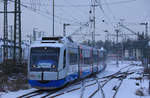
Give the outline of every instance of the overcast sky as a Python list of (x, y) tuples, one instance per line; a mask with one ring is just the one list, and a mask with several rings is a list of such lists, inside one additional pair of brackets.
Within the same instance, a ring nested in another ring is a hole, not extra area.
[[(145, 31), (144, 26), (138, 25), (134, 25), (128, 24), (130, 23), (135, 23), (137, 24), (143, 22), (150, 22), (150, 0), (97, 0), (98, 4), (101, 4), (101, 7), (97, 6), (96, 9), (96, 32), (97, 34), (101, 34), (101, 36), (97, 36), (96, 39), (99, 40), (101, 39), (104, 40), (106, 39), (106, 33), (104, 33), (104, 30), (108, 29), (110, 33), (114, 34), (114, 29), (116, 28), (116, 24), (120, 21), (120, 19), (124, 20), (124, 21), (128, 27), (136, 31), (136, 32), (141, 31), (139, 32)], [(79, 29), (80, 25), (80, 21), (82, 23), (81, 24), (89, 21), (89, 17), (90, 17), (89, 13), (91, 2), (91, 0), (55, 0), (55, 35), (62, 35), (63, 33), (63, 23), (67, 23), (72, 24), (72, 26), (68, 26), (66, 30), (68, 35), (74, 32)], [(46, 32), (46, 35), (51, 36), (52, 34), (52, 0), (21, 0), (22, 4), (29, 6), (27, 7), (29, 8), (22, 7), (22, 25), (23, 39), (27, 39), (26, 37), (27, 33), (28, 35), (32, 33), (34, 27), (35, 28), (39, 28), (36, 30)], [(4, 15), (0, 14), (0, 29), (1, 35), (0, 35), (2, 38), (3, 26), (3, 16)], [(81, 40), (86, 40), (91, 38), (91, 36), (82, 37), (76, 36), (73, 37), (76, 39), (79, 37), (77, 41)], [(9, 13), (9, 25), (13, 25), (13, 16), (12, 14), (10, 15)], [(8, 10), (13, 10), (13, 3), (9, 1), (9, 6)], [(88, 28), (84, 28), (80, 33), (88, 33), (89, 29)], [(4, 10), (3, 9), (3, 5), (2, 0), (0, 0), (0, 11)], [(130, 33), (126, 30), (121, 28), (121, 30), (127, 33), (127, 32)], [(102, 20), (106, 20), (103, 23)], [(37, 9), (35, 10), (30, 10), (32, 9)], [(127, 24), (126, 22), (130, 22)]]

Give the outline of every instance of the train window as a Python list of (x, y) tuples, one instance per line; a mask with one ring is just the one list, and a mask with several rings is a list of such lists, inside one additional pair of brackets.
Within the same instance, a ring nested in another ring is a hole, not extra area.
[(44, 68), (48, 70), (48, 71), (55, 70), (56, 72), (57, 68), (59, 59), (59, 55), (60, 49), (58, 48), (52, 48), (48, 47), (46, 50), (44, 47), (39, 47), (35, 48), (32, 48), (31, 51), (30, 62), (31, 66), (30, 67), (32, 68), (30, 69), (35, 71), (39, 70), (43, 70), (40, 68)]
[(70, 65), (74, 65), (78, 63), (78, 59), (77, 52), (78, 50), (75, 48), (70, 48), (69, 55), (69, 63)]
[(64, 50), (64, 54), (63, 63), (63, 68), (65, 68), (66, 64), (66, 50)]
[(77, 53), (69, 53), (69, 63), (70, 65), (77, 64)]

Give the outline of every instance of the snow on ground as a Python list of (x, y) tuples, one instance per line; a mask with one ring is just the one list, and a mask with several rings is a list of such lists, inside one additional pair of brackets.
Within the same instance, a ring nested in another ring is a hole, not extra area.
[(33, 89), (24, 90), (20, 90), (16, 92), (10, 92), (4, 93), (0, 93), (0, 98), (15, 98), (22, 95), (36, 90), (37, 89), (31, 88)]
[[(116, 98), (150, 98), (150, 95), (144, 96), (142, 97), (138, 96), (135, 94), (137, 90), (141, 87), (143, 87), (147, 89), (148, 87), (148, 80), (143, 80), (145, 81), (141, 83), (139, 88), (139, 86), (136, 86), (136, 83), (139, 83), (139, 81), (131, 79), (128, 78), (133, 77), (139, 77), (139, 75), (137, 74), (133, 74), (129, 76), (125, 79), (124, 79), (122, 84), (120, 88), (119, 89), (118, 94), (117, 92)], [(119, 69), (129, 65), (138, 65), (140, 66), (136, 66), (131, 69), (141, 69), (144, 67), (140, 67), (141, 63), (142, 62), (134, 61), (128, 61), (118, 62), (120, 63), (118, 68), (116, 65), (116, 61), (110, 61), (108, 65), (106, 71), (101, 74), (99, 74), (99, 77), (106, 75), (111, 74), (118, 71)], [(111, 97), (112, 95), (112, 84), (113, 86), (116, 82), (117, 84), (117, 81), (113, 81), (115, 80), (111, 81), (105, 86), (107, 87), (104, 87), (105, 97), (108, 98), (113, 98)], [(125, 70), (127, 70), (126, 68)], [(111, 88), (111, 92), (110, 90)]]
[[(148, 83), (149, 81), (145, 79), (140, 82), (139, 80), (131, 79), (129, 78), (133, 78), (141, 76), (138, 74), (131, 74), (133, 75), (129, 75), (126, 79), (124, 79), (122, 84), (116, 96), (116, 98), (150, 98), (150, 96), (147, 92), (148, 88)], [(110, 75), (116, 72), (120, 69), (126, 66), (133, 65), (134, 67), (131, 69), (139, 69), (144, 68), (139, 66), (134, 66), (135, 65), (141, 65), (141, 62), (135, 61), (127, 61), (119, 62), (119, 67), (116, 66), (116, 61), (108, 61), (107, 66), (107, 68), (101, 73), (96, 76), (101, 77), (102, 77)], [(105, 96), (105, 98), (112, 98), (113, 93), (114, 95), (113, 87), (119, 83), (117, 79), (113, 79), (113, 80), (109, 82), (105, 85), (103, 89)], [(15, 98), (22, 95), (36, 90), (37, 89), (31, 89), (27, 90), (21, 90), (16, 92), (0, 93), (0, 97), (3, 98)], [(80, 89), (75, 91), (56, 97), (59, 98), (80, 98), (82, 89)], [(84, 91), (83, 98), (86, 98), (91, 94), (98, 88), (98, 84), (95, 84), (95, 85), (88, 87), (86, 87)], [(142, 89), (142, 91), (144, 91), (145, 96), (142, 97), (138, 96), (135, 94), (137, 90)], [(65, 92), (73, 88), (76, 88), (82, 86), (80, 85), (82, 84), (73, 86), (63, 89), (63, 91), (60, 91), (57, 93), (61, 92)], [(102, 94), (100, 90), (99, 91), (99, 92), (95, 94), (96, 95), (92, 97), (94, 98), (102, 98)], [(93, 83), (96, 81), (92, 81), (88, 83), (83, 84), (86, 85)], [(35, 98), (39, 98), (42, 96), (38, 95), (40, 96), (34, 97)], [(135, 84), (139, 83), (139, 85), (138, 86)], [(128, 69), (124, 69), (124, 71), (126, 70)]]

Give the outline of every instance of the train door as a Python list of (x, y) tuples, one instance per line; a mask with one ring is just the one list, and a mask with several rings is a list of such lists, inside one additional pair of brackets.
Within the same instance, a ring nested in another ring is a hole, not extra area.
[(67, 73), (67, 61), (66, 63), (67, 59), (67, 52), (65, 47), (64, 49), (62, 49), (61, 57), (60, 62), (58, 73), (59, 74), (58, 79), (62, 79), (66, 77)]
[(91, 68), (91, 73), (93, 73), (93, 49), (91, 47), (90, 52), (90, 56), (91, 60), (90, 64)]
[(63, 63), (63, 70), (66, 66), (66, 49), (64, 50)]
[(97, 73), (99, 71), (100, 59), (99, 60), (100, 56), (99, 58), (100, 54), (99, 56), (100, 51), (98, 49), (97, 52)]
[(82, 56), (82, 47), (79, 46), (78, 49), (78, 78), (81, 78), (82, 72), (82, 61), (83, 63)]

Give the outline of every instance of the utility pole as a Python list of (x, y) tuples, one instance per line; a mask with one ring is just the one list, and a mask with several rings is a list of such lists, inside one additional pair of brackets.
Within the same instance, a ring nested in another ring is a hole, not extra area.
[[(0, 11), (0, 13), (4, 13), (4, 56), (3, 54), (4, 62), (7, 58), (8, 60), (8, 23), (7, 14), (9, 13), (13, 13), (14, 15), (14, 38), (13, 45), (14, 43), (13, 48), (13, 64), (16, 65), (16, 60), (17, 62), (17, 63), (21, 63), (22, 59), (22, 54), (21, 39), (21, 11), (20, 0), (15, 0), (14, 3), (14, 11), (9, 11), (8, 13), (7, 9), (8, 5), (8, 0), (4, 0), (4, 12)], [(15, 57), (17, 56), (18, 58)]]
[(95, 13), (95, 9), (96, 5), (95, 4), (95, 0), (92, 2), (94, 3), (93, 6), (93, 21), (94, 19), (93, 24), (93, 45), (95, 48), (95, 32), (96, 26)]
[(54, 22), (55, 18), (55, 11), (54, 13), (55, 9), (54, 10), (55, 5), (54, 0), (53, 1), (53, 25), (52, 23), (53, 27), (52, 29), (53, 29), (52, 33), (53, 31), (53, 38), (55, 35), (55, 20)]
[(148, 22), (144, 23), (147, 25), (145, 27), (146, 31), (147, 36), (148, 34)]
[(90, 10), (90, 14), (92, 15), (90, 20), (91, 24), (91, 25), (92, 33), (91, 31), (92, 35), (92, 45), (94, 48), (95, 44), (95, 30), (96, 26), (95, 15), (95, 7), (98, 6), (94, 3), (96, 3), (95, 0), (91, 0), (92, 6), (91, 4), (92, 10)]
[(3, 31), (4, 33), (4, 37), (3, 35), (4, 41), (3, 39), (4, 44), (3, 47), (4, 45), (3, 49), (4, 53), (3, 51), (3, 61), (5, 64), (8, 59), (8, 23), (7, 10), (8, 0), (4, 0), (4, 27)]
[(117, 29), (115, 30), (116, 34), (116, 38), (117, 36), (116, 41), (116, 53), (117, 57), (116, 62), (116, 66), (119, 67), (119, 61), (118, 63), (119, 59), (118, 48), (118, 37), (119, 29)]
[(11, 44), (13, 41), (13, 27), (14, 26), (10, 25), (10, 36)]
[[(14, 46), (13, 61), (14, 65), (16, 65), (16, 63), (20, 63), (21, 65), (22, 59), (22, 54), (21, 39), (21, 9), (20, 0), (15, 0), (14, 9), (15, 10), (14, 17)], [(19, 49), (19, 53), (15, 50)], [(16, 56), (18, 53), (18, 59)]]
[(10, 42), (11, 48), (10, 53), (12, 57), (13, 51), (13, 26), (11, 24), (10, 29), (10, 35), (11, 33), (10, 38)]

